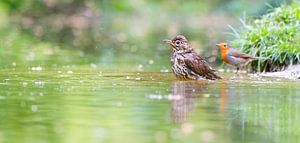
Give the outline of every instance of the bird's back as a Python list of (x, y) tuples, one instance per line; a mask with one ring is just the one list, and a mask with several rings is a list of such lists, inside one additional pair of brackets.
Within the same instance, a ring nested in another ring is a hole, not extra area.
[(226, 56), (226, 57), (230, 64), (238, 66), (238, 65), (242, 65), (247, 64), (252, 61), (257, 59), (257, 57), (254, 57), (250, 55), (243, 53), (235, 49), (231, 48), (230, 48)]
[(221, 77), (216, 74), (214, 69), (202, 58), (199, 56), (194, 52), (190, 53), (188, 53), (188, 55), (185, 61), (187, 65), (187, 67), (202, 77), (206, 78), (207, 79), (213, 80), (217, 79), (221, 79)]
[(176, 76), (180, 78), (193, 79), (211, 79), (209, 80), (221, 79), (221, 77), (220, 77), (214, 73), (216, 71), (210, 67), (207, 62), (195, 53), (196, 52), (190, 51), (192, 52), (182, 53), (174, 53), (172, 59), (172, 69)]

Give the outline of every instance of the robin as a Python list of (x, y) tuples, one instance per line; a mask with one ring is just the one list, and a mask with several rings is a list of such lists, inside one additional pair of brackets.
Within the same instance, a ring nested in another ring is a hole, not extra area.
[(191, 79), (196, 80), (207, 79), (211, 80), (222, 79), (216, 73), (215, 75), (215, 70), (211, 68), (207, 62), (204, 59), (197, 55), (197, 54), (191, 46), (191, 45), (185, 37), (181, 35), (177, 36), (171, 40), (163, 40), (167, 43), (171, 45), (172, 49), (172, 55), (171, 60), (172, 70), (176, 77), (182, 79)]
[(231, 65), (235, 66), (237, 70), (236, 73), (241, 69), (244, 68), (246, 71), (247, 73), (247, 68), (248, 64), (252, 62), (253, 61), (258, 59), (258, 57), (254, 57), (250, 55), (243, 53), (237, 50), (230, 47), (227, 43), (223, 42), (215, 45), (220, 48), (221, 57), (224, 62)]

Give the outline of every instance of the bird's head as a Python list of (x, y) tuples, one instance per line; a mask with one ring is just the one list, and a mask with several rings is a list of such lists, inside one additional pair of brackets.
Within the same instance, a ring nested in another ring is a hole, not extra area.
[(192, 50), (192, 49), (187, 39), (185, 39), (187, 38), (181, 35), (178, 35), (171, 40), (164, 40), (164, 42), (167, 42), (165, 43), (170, 44), (174, 52), (177, 51), (188, 51)]
[(220, 43), (215, 45), (221, 49), (219, 50), (228, 50), (229, 46), (228, 43), (224, 42)]

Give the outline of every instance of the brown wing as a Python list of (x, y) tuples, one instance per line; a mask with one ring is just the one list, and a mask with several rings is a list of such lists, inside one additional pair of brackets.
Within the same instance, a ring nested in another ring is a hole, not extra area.
[(194, 72), (207, 79), (215, 80), (216, 79), (221, 79), (221, 77), (220, 77), (214, 73), (216, 71), (210, 67), (206, 61), (196, 54), (197, 53), (192, 52), (192, 53), (187, 54), (185, 59), (184, 61), (188, 68), (192, 70)]
[(238, 58), (242, 58), (249, 59), (247, 58), (253, 59), (257, 59), (257, 58), (247, 54), (241, 52), (235, 49), (230, 49), (228, 54), (230, 55), (228, 56), (232, 56)]

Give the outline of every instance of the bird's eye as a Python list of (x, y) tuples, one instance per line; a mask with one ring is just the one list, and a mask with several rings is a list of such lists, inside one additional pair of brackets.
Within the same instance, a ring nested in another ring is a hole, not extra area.
[(225, 43), (224, 47), (226, 48), (227, 46)]
[(181, 42), (177, 40), (175, 43), (177, 45), (179, 45)]

